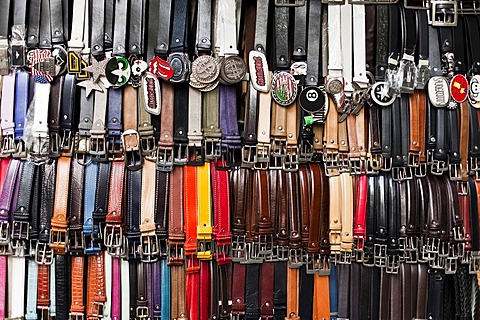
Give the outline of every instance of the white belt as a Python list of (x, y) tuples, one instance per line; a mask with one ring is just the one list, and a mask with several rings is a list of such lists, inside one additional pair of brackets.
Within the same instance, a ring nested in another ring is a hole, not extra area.
[(189, 91), (189, 98), (188, 102), (189, 106), (188, 121), (188, 130), (187, 134), (189, 142), (189, 146), (202, 147), (202, 92), (190, 86)]
[(328, 75), (332, 77), (342, 77), (343, 64), (342, 61), (342, 55), (338, 52), (342, 52), (341, 33), (341, 6), (337, 5), (328, 5)]
[(236, 0), (219, 0), (217, 4), (217, 15), (216, 19), (217, 23), (216, 33), (215, 50), (218, 55), (221, 56), (238, 55), (237, 44), (237, 19)]
[(31, 126), (32, 130), (32, 135), (34, 139), (39, 138), (44, 138), (48, 137), (48, 111), (50, 91), (50, 84), (37, 83), (36, 81), (35, 85), (34, 106), (33, 125)]
[(106, 301), (103, 307), (103, 320), (107, 320), (111, 319), (111, 310), (112, 288), (112, 256), (109, 254), (104, 254), (105, 279), (106, 297)]
[(353, 92), (352, 79), (353, 78), (352, 73), (352, 12), (352, 4), (346, 3), (341, 6), (341, 47), (343, 67), (343, 75), (345, 84), (344, 86), (344, 90), (347, 96)]
[(25, 258), (21, 258), (10, 256), (8, 258), (8, 266), (7, 270), (8, 278), (7, 283), (9, 283), (8, 290), (7, 307), (8, 305), (8, 318), (20, 318), (24, 316), (24, 304), (25, 282), (25, 277), (26, 269)]
[(56, 291), (55, 287), (56, 281), (55, 275), (56, 275), (55, 267), (55, 263), (50, 264), (50, 273), (49, 277), (50, 283), (50, 291), (49, 289), (50, 297), (50, 316), (55, 318), (56, 314)]
[(128, 318), (130, 313), (130, 290), (129, 267), (129, 262), (126, 260), (121, 259), (121, 289), (122, 287), (121, 294), (121, 310), (122, 318)]
[(37, 302), (37, 293), (38, 271), (38, 266), (34, 259), (29, 259), (28, 264), (27, 287), (26, 310), (25, 316), (25, 320), (37, 320), (37, 310), (36, 306)]
[(87, 0), (74, 0), (73, 9), (72, 28), (70, 41), (68, 41), (68, 48), (83, 48), (84, 46), (83, 38), (84, 38), (85, 27), (85, 22), (86, 4)]
[(366, 46), (365, 39), (366, 41), (365, 22), (365, 5), (353, 5), (353, 46), (355, 49), (353, 53), (353, 70), (354, 68), (353, 80), (358, 83), (363, 89), (369, 81), (366, 74)]

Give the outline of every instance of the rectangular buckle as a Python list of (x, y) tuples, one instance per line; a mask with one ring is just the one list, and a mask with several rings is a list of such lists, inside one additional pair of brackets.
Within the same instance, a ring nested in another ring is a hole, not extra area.
[(279, 170), (283, 169), (283, 156), (275, 155), (272, 154), (269, 161), (268, 168), (274, 170)]
[(213, 256), (212, 251), (212, 243), (211, 239), (197, 239), (197, 243), (196, 250), (197, 258), (201, 260), (212, 260)]
[(414, 173), (417, 178), (425, 177), (427, 173), (427, 164), (425, 163), (420, 163), (418, 167), (415, 167)]
[(48, 146), (49, 144), (49, 157), (53, 158), (57, 158), (61, 156), (61, 138), (58, 132), (50, 132), (49, 141)]
[(50, 246), (55, 254), (59, 254), (61, 255), (65, 254), (66, 250), (67, 231), (65, 230), (61, 230), (52, 228), (50, 232)]
[(433, 161), (431, 165), (431, 173), (435, 175), (442, 175), (444, 171), (445, 171), (448, 169), (445, 161), (432, 159), (434, 160)]
[(296, 248), (294, 249), (290, 248), (289, 251), (288, 263), (290, 268), (300, 268), (303, 264), (303, 252), (302, 248)]
[(305, 4), (305, 0), (275, 0), (275, 6), (295, 7), (304, 6)]
[(313, 141), (305, 139), (301, 139), (300, 142), (299, 149), (298, 162), (300, 163), (304, 163), (311, 162), (313, 157), (314, 151)]
[(96, 134), (92, 134), (90, 137), (90, 155), (92, 156), (92, 160), (97, 161), (101, 159), (105, 159), (105, 161), (108, 161), (107, 152), (107, 148), (106, 139), (105, 135)]
[(276, 246), (276, 250), (275, 248), (276, 253), (276, 257), (277, 261), (288, 261), (289, 259), (289, 250), (288, 246)]
[(218, 138), (205, 137), (204, 141), (204, 145), (205, 159), (208, 160), (213, 160), (218, 158), (221, 156), (220, 139)]
[(462, 179), (462, 165), (459, 163), (449, 163), (448, 166), (449, 177), (451, 181), (461, 181)]
[(242, 167), (251, 168), (255, 167), (254, 166), (257, 161), (257, 146), (255, 145), (249, 145), (245, 144), (242, 148)]
[(60, 151), (61, 155), (66, 156), (71, 156), (72, 154), (73, 149), (72, 138), (72, 132), (68, 129), (62, 130), (62, 134), (60, 134), (61, 138), (60, 147)]
[(271, 145), (269, 144), (259, 143), (258, 145), (257, 143), (256, 154), (256, 161), (255, 168), (261, 170), (267, 170), (269, 167), (271, 152)]
[(363, 262), (365, 257), (364, 250), (364, 240), (363, 236), (354, 236), (354, 243), (353, 258), (355, 262), (361, 263)]
[(53, 252), (49, 244), (47, 243), (42, 243), (38, 242), (36, 243), (35, 256), (35, 261), (37, 264), (46, 265), (50, 265), (54, 262), (53, 256)]
[(400, 266), (400, 260), (398, 255), (388, 255), (387, 258), (386, 273), (393, 274), (398, 274), (398, 273)]
[(319, 254), (307, 253), (304, 258), (305, 258), (306, 273), (309, 274), (314, 274), (318, 273), (320, 269), (319, 268), (320, 263), (319, 262), (320, 257)]
[(68, 239), (66, 247), (66, 250), (72, 254), (83, 254), (85, 251), (85, 240), (84, 235), (82, 230), (68, 230)]
[(104, 244), (107, 249), (107, 251), (110, 255), (119, 257), (124, 255), (124, 245), (126, 240), (123, 234), (123, 231), (121, 225), (106, 224), (104, 230)]
[(168, 261), (168, 265), (182, 265), (184, 260), (184, 253), (183, 244), (177, 243), (169, 243), (168, 246), (167, 257)]
[(149, 308), (146, 306), (138, 306), (136, 309), (136, 317), (138, 318), (145, 319), (149, 317)]
[(50, 308), (48, 307), (39, 306), (37, 307), (38, 313), (38, 320), (50, 320), (52, 319), (50, 313)]
[(379, 5), (383, 5), (394, 4), (398, 2), (398, 0), (348, 0), (348, 3), (353, 4), (358, 4), (363, 5), (368, 4)]
[(365, 159), (359, 158), (353, 158), (349, 157), (349, 163), (350, 171), (352, 175), (358, 175), (362, 174), (366, 172)]
[(93, 300), (91, 309), (92, 315), (93, 317), (102, 318), (104, 317), (104, 302), (94, 301)]
[(173, 163), (177, 165), (183, 165), (187, 164), (189, 157), (188, 152), (188, 148), (187, 144), (181, 143), (175, 143), (173, 148), (174, 152), (173, 155), (174, 153)]
[(287, 152), (286, 156), (282, 158), (282, 169), (287, 172), (294, 172), (298, 171), (298, 168), (299, 162), (296, 150), (291, 151), (287, 150)]
[(381, 244), (374, 244), (374, 265), (378, 267), (382, 268), (386, 267), (387, 249), (387, 245)]
[(429, 61), (428, 59), (419, 59), (417, 69), (417, 83), (416, 88), (420, 90), (424, 90), (430, 78)]
[(455, 26), (457, 25), (458, 5), (456, 0), (430, 0), (429, 22), (430, 22), (432, 26), (442, 27)]
[(248, 264), (253, 263), (263, 263), (264, 260), (262, 255), (259, 252), (259, 243), (257, 242), (249, 242), (247, 243), (246, 244), (246, 250), (247, 256), (245, 260), (246, 261), (242, 261), (239, 263), (244, 263)]
[(0, 75), (8, 75), (10, 69), (8, 55), (8, 39), (0, 39)]
[(140, 245), (139, 250), (140, 258), (142, 262), (154, 262), (158, 261), (160, 253), (160, 250), (158, 238), (156, 235), (141, 235), (140, 240)]
[(232, 253), (231, 260), (235, 262), (240, 262), (245, 260), (246, 256), (246, 239), (245, 235), (233, 235), (232, 238)]
[(319, 259), (318, 270), (318, 274), (321, 276), (326, 276), (330, 275), (330, 261), (328, 256), (326, 255), (320, 255)]
[(72, 320), (84, 320), (84, 314), (80, 312), (70, 312), (69, 315), (69, 319)]
[(144, 157), (155, 157), (156, 155), (156, 144), (155, 137), (152, 135), (154, 134), (144, 135), (140, 133), (140, 140), (141, 152)]
[(122, 133), (121, 138), (124, 150), (125, 166), (126, 164), (127, 169), (133, 170), (137, 170), (141, 168), (143, 164), (143, 158), (140, 149), (140, 136), (138, 132), (132, 129), (128, 129)]
[(387, 157), (383, 155), (382, 156), (382, 166), (380, 170), (386, 172), (388, 172), (392, 170), (392, 159), (391, 157)]
[(189, 159), (187, 164), (189, 165), (198, 166), (202, 166), (205, 162), (204, 149), (203, 149), (201, 144), (199, 145), (189, 145), (188, 148), (188, 153)]
[(156, 163), (156, 169), (162, 172), (171, 172), (173, 168), (173, 148), (169, 147), (158, 147), (157, 150)]
[(13, 154), (12, 155), (13, 158), (23, 160), (27, 160), (28, 157), (27, 150), (25, 142), (21, 137), (20, 139), (18, 139), (14, 142), (15, 146), (15, 150)]
[(241, 146), (236, 144), (234, 145), (230, 144), (227, 149), (226, 156), (226, 162), (228, 169), (234, 168), (240, 166), (242, 162), (242, 151)]
[(352, 252), (348, 251), (341, 250), (339, 254), (336, 258), (336, 262), (339, 264), (351, 264), (352, 260)]
[(271, 235), (259, 235), (258, 238), (259, 254), (264, 255), (264, 256), (267, 255), (271, 254), (273, 249), (273, 236)]
[(414, 152), (409, 152), (408, 155), (408, 166), (413, 167), (418, 167), (420, 164), (420, 153)]
[(461, 241), (465, 240), (465, 230), (463, 226), (455, 226), (457, 227), (453, 227), (452, 229), (455, 241)]
[(458, 266), (457, 261), (459, 260), (455, 259), (447, 258), (445, 262), (445, 268), (444, 266), (445, 274), (455, 274), (457, 270)]
[(19, 221), (15, 221), (13, 222), (12, 235), (12, 240), (25, 240), (25, 241), (29, 239), (29, 233), (30, 227), (29, 222)]
[(227, 244), (215, 244), (214, 255), (218, 265), (228, 264), (232, 261), (231, 258), (231, 245)]
[(108, 138), (107, 148), (108, 152), (108, 157), (110, 161), (123, 161), (124, 157), (123, 153), (124, 151), (122, 143), (121, 136), (115, 135), (116, 136), (109, 135)]

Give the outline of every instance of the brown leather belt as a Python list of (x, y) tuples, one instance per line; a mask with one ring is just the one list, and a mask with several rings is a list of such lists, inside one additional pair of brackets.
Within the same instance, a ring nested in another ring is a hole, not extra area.
[(50, 233), (51, 239), (50, 243), (54, 254), (65, 254), (66, 250), (66, 238), (68, 222), (67, 221), (68, 198), (69, 192), (69, 179), (65, 179), (65, 177), (69, 177), (70, 171), (70, 166), (71, 158), (67, 157), (60, 157), (57, 164), (57, 168), (55, 192), (54, 210), (51, 222), (51, 229)]

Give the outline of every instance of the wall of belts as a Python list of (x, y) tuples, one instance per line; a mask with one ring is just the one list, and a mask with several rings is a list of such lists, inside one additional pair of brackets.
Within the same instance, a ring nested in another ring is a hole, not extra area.
[(480, 21), (478, 0), (404, 0), (339, 1), (329, 0), (0, 0), (0, 319), (176, 319), (180, 320), (233, 319), (355, 319), (479, 319), (480, 223)]

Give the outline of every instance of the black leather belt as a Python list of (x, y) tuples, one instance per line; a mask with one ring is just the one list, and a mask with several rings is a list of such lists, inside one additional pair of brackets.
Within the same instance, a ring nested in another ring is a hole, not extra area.
[(127, 170), (127, 180), (126, 213), (126, 234), (128, 245), (128, 259), (134, 261), (139, 258), (138, 251), (138, 247), (140, 243), (140, 229), (141, 197), (142, 187), (141, 189), (142, 174), (142, 170)]
[(103, 59), (105, 54), (105, 29), (104, 31), (105, 22), (106, 4), (104, 0), (100, 1), (94, 1), (92, 4), (92, 13), (91, 26), (92, 24), (91, 33), (91, 43), (92, 55), (99, 61)]

